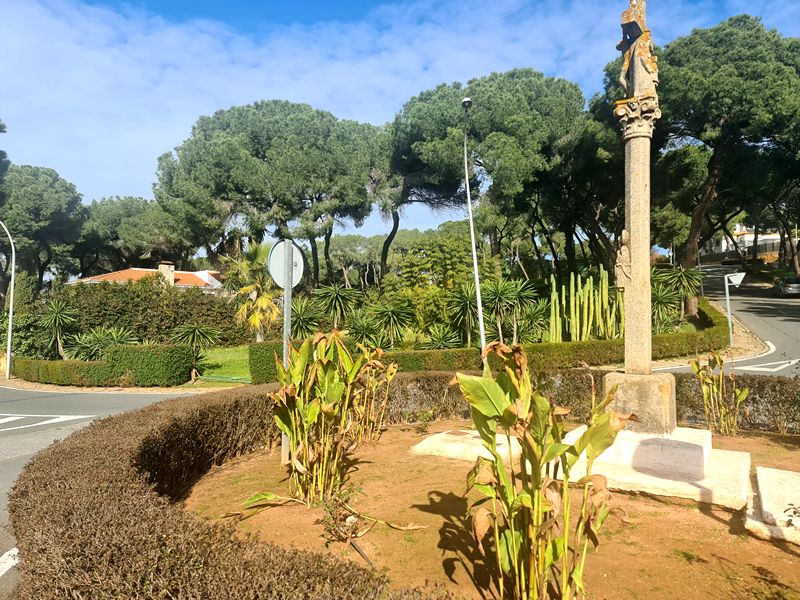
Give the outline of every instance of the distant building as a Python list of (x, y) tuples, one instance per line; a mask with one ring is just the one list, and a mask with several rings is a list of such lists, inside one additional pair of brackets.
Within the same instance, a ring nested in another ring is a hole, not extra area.
[[(744, 252), (746, 250), (752, 248), (755, 236), (754, 230), (737, 223), (734, 227), (732, 235), (738, 245), (740, 251)], [(726, 235), (720, 239), (708, 240), (701, 249), (701, 254), (718, 254), (730, 252), (735, 250), (734, 246)], [(758, 236), (759, 251), (777, 250), (780, 240), (780, 235), (777, 231), (761, 230)]]
[(160, 263), (158, 269), (136, 268), (131, 268), (104, 274), (79, 279), (68, 282), (68, 284), (92, 284), (104, 282), (118, 283), (122, 284), (132, 281), (136, 281), (159, 274), (161, 275), (168, 285), (173, 285), (182, 289), (197, 288), (206, 293), (216, 293), (221, 286), (221, 277), (219, 272), (206, 270), (200, 271), (176, 271), (173, 263), (165, 261)]

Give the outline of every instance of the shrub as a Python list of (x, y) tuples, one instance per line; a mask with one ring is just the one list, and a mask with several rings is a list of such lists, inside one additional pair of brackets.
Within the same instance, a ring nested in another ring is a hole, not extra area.
[(14, 376), (28, 381), (61, 385), (89, 386), (96, 387), (114, 385), (116, 378), (109, 365), (105, 362), (89, 362), (69, 360), (43, 360), (15, 358), (11, 369)]
[[(31, 314), (15, 314), (13, 321), (12, 353), (16, 357), (44, 360), (54, 359), (58, 357), (57, 353), (50, 343), (48, 331), (40, 324), (38, 316)], [(0, 338), (4, 345), (7, 339), (7, 313), (3, 313), (0, 317)]]
[(11, 369), (14, 375), (28, 381), (61, 385), (96, 386), (113, 386), (120, 385), (149, 387), (150, 386), (169, 387), (183, 384), (190, 380), (192, 364), (192, 350), (186, 346), (167, 346), (147, 345), (125, 346), (120, 345), (109, 349), (107, 361), (90, 362), (63, 360), (52, 361), (15, 358)]
[(249, 367), (252, 384), (272, 383), (277, 381), (276, 356), (280, 359), (282, 357), (283, 347), (281, 341), (269, 341), (250, 344), (248, 349)]
[(265, 388), (252, 386), (238, 390), (169, 400), (150, 407), (99, 421), (39, 453), (22, 471), (10, 495), (9, 513), (20, 556), (17, 596), (20, 600), (48, 600), (69, 595), (98, 600), (168, 598), (238, 599), (242, 598), (377, 599), (411, 600), (424, 598), (421, 592), (388, 590), (386, 576), (329, 556), (237, 538), (230, 527), (216, 527), (185, 511), (155, 490), (171, 489), (175, 499), (212, 465), (272, 443), (278, 438)]
[(138, 345), (134, 346), (116, 346), (108, 351), (108, 363), (121, 382), (126, 382), (130, 385), (146, 387), (153, 386), (169, 387), (183, 384), (190, 380), (193, 362), (193, 351), (189, 346), (177, 345)]
[(162, 343), (169, 343), (172, 329), (184, 323), (194, 323), (211, 326), (220, 330), (220, 344), (227, 346), (239, 345), (252, 341), (253, 337), (246, 327), (235, 324), (235, 306), (224, 297), (213, 294), (205, 294), (197, 289), (179, 289), (174, 286), (166, 286), (155, 276), (138, 281), (122, 284), (108, 283), (67, 285), (52, 294), (61, 299), (80, 314), (76, 333), (84, 333), (95, 327), (105, 327), (120, 326), (132, 331), (137, 338)]

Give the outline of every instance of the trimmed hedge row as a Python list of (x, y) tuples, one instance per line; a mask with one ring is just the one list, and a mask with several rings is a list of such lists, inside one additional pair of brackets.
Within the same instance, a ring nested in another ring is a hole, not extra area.
[(363, 599), (414, 600), (429, 597), (421, 590), (389, 590), (385, 575), (329, 556), (238, 538), (232, 527), (215, 525), (187, 512), (170, 499), (178, 498), (211, 465), (275, 442), (278, 438), (265, 386), (250, 386), (236, 390), (168, 400), (144, 409), (101, 420), (39, 453), (24, 469), (10, 494), (9, 513), (20, 556), (17, 596), (20, 600), (45, 600), (57, 598), (128, 599), (176, 598), (240, 599), (253, 598), (278, 600), (288, 598), (359, 600)]
[[(537, 371), (548, 371), (573, 368), (585, 365), (594, 366), (622, 363), (624, 359), (624, 340), (594, 340), (579, 342), (547, 343), (524, 345), (531, 369)], [(697, 325), (701, 328), (692, 332), (666, 333), (653, 336), (653, 359), (679, 356), (689, 356), (726, 347), (728, 343), (727, 320), (705, 300), (700, 299)], [(390, 351), (385, 354), (385, 360), (397, 362), (400, 372), (441, 371), (465, 371), (479, 369), (481, 364), (479, 350), (475, 348), (460, 348), (458, 349), (406, 351)], [(282, 347), (279, 342), (265, 342), (249, 345), (249, 358), (251, 379), (254, 384), (274, 382), (276, 378), (274, 359), (275, 353), (281, 357)]]
[(110, 386), (170, 387), (180, 385), (190, 380), (193, 358), (191, 347), (179, 345), (133, 345), (115, 347), (110, 350), (106, 361), (90, 362), (63, 360), (53, 361), (26, 359), (14, 359), (12, 370), (14, 375), (28, 381), (60, 385), (93, 386), (99, 387)]

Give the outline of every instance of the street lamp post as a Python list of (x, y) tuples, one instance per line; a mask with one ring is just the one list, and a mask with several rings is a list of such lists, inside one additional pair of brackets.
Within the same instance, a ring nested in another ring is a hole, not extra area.
[(481, 348), (481, 352), (486, 346), (485, 331), (482, 306), (482, 302), (477, 255), (471, 198), (467, 142), (468, 112), (472, 105), (472, 100), (467, 97), (462, 100), (462, 106), (464, 110), (464, 140), (463, 144), (464, 158), (465, 184), (469, 225), (470, 231), (471, 247), (476, 294), (476, 298)]
[(12, 350), (12, 331), (13, 321), (14, 299), (15, 273), (15, 245), (11, 234), (2, 221), (0, 221), (0, 224), (8, 237), (11, 247), (11, 275), (7, 297), (9, 305), (8, 320), (6, 358), (6, 379), (11, 379)]

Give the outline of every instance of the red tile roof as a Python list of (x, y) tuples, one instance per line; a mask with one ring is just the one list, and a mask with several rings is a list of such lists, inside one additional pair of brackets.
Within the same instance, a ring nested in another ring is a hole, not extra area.
[[(135, 281), (156, 275), (160, 272), (156, 269), (134, 268), (130, 268), (119, 271), (79, 279), (70, 283), (93, 283), (105, 281), (123, 283), (130, 281)], [(174, 271), (175, 285), (189, 287), (209, 287), (211, 286), (193, 272)]]

